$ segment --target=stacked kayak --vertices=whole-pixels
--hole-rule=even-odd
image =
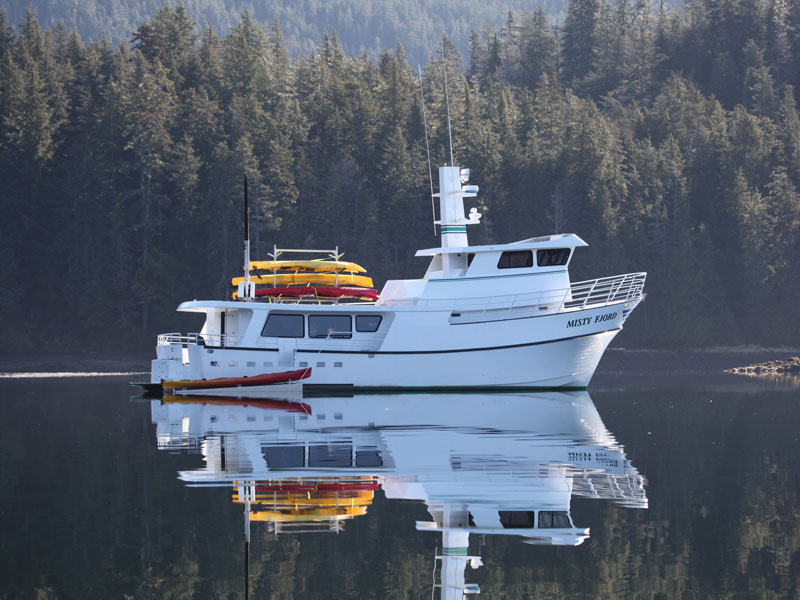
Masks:
[[[337,302],[341,300],[348,300],[373,302],[379,299],[378,291],[373,288],[372,278],[362,274],[367,271],[358,264],[344,261],[319,259],[321,260],[284,260],[250,261],[250,281],[256,285],[255,296],[277,302],[298,302],[302,300],[320,302]],[[245,281],[244,277],[232,278],[232,284],[236,286]],[[233,298],[238,299],[238,293],[234,291]]]

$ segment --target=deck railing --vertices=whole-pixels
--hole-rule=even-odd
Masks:
[[[508,311],[534,311],[538,314],[549,314],[641,299],[643,295],[646,273],[630,273],[622,275],[572,283],[568,289],[557,289],[511,295],[454,299],[394,299],[385,306],[411,305],[436,310],[449,310],[459,314],[454,316],[467,318],[488,313],[495,315]],[[205,345],[217,347],[235,347],[241,344],[242,336],[226,334],[204,334],[194,333],[182,334],[177,332],[158,335],[158,345]],[[349,332],[335,333],[323,343],[343,350],[350,346],[361,349],[375,345],[379,347],[386,333],[357,333],[354,338],[344,339],[338,337]],[[257,345],[262,346],[272,346],[275,342],[267,338],[259,338]],[[304,339],[298,347],[312,340]]]
[[[642,297],[646,277],[646,273],[631,273],[623,275],[596,279],[570,284],[570,298],[564,302],[564,309],[587,307],[637,299]]]
[[[229,334],[210,334],[190,333],[184,334],[177,332],[158,334],[157,345],[161,346],[166,345],[197,345],[220,346],[229,346],[234,347],[240,344],[242,336]]]
[[[633,300],[642,297],[646,273],[631,273],[621,275],[574,283],[570,287],[517,294],[453,299],[437,299],[399,298],[386,302],[386,306],[409,305],[431,309],[451,310],[463,314],[482,314],[492,311],[509,311],[519,309],[532,309],[544,314],[579,308],[609,304],[616,302]]]

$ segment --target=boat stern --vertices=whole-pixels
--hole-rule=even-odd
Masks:
[[[158,337],[156,349],[157,358],[151,361],[151,383],[160,383],[165,380],[194,379],[202,377],[201,361],[203,346],[195,343],[182,343],[180,334],[163,334]]]

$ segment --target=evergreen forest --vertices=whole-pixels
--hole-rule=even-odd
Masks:
[[[351,54],[368,53],[374,60],[386,47],[393,48],[399,40],[404,47],[412,65],[427,63],[430,48],[438,47],[442,35],[446,35],[465,53],[471,29],[498,28],[510,9],[517,13],[542,6],[550,19],[563,20],[566,0],[258,0],[179,0],[188,16],[200,25],[210,24],[219,32],[226,34],[238,23],[245,11],[259,24],[266,25],[279,18],[285,43],[290,55],[309,53],[331,29],[337,30],[343,50]],[[76,29],[83,39],[93,41],[105,37],[113,43],[130,39],[131,32],[148,20],[165,4],[177,4],[163,0],[82,0],[78,2],[66,0],[4,0],[9,19],[15,23],[24,18],[27,8],[33,8],[42,27],[56,27],[60,22]]]
[[[225,36],[192,21],[183,6],[161,8],[123,42],[87,41],[62,25],[43,29],[31,11],[16,24],[0,11],[0,307],[6,340],[22,348],[150,349],[156,332],[190,328],[172,311],[184,299],[230,297],[230,278],[242,272],[242,175],[249,175],[254,258],[265,258],[272,245],[344,249],[346,259],[364,264],[379,285],[388,278],[421,277],[428,261],[413,258],[415,250],[440,244],[431,222],[430,187],[418,74],[400,44],[376,57],[347,54],[334,30],[309,51],[291,56],[279,20],[263,29],[247,11]],[[679,347],[736,344],[796,345],[800,322],[796,301],[800,288],[800,126],[796,96],[800,78],[800,3],[786,0],[693,0],[674,8],[644,0],[570,0],[562,25],[554,25],[544,11],[510,13],[502,27],[472,31],[467,56],[448,38],[421,71],[433,167],[449,161],[444,75],[448,81],[455,163],[471,169],[484,224],[470,229],[471,243],[505,242],[556,232],[575,232],[590,243],[572,260],[572,280],[647,270],[647,298],[615,343],[627,347]]]

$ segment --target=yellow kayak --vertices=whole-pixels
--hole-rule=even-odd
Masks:
[[[345,271],[355,273],[366,273],[365,269],[356,263],[343,261],[315,260],[300,260],[296,261],[282,260],[275,260],[271,261],[250,261],[250,270],[278,270],[301,271],[324,272],[332,272]]]
[[[284,512],[275,510],[271,511],[255,511],[251,513],[250,517],[253,521],[286,522],[311,522],[325,520],[329,519],[344,518],[363,515],[367,513],[367,506],[356,506],[351,507],[345,506],[307,510],[300,509]]]
[[[371,277],[348,274],[316,273],[278,273],[274,275],[267,275],[251,276],[250,281],[256,284],[274,284],[283,286],[287,285],[302,284],[352,285],[360,286],[370,288],[374,287]],[[232,285],[237,286],[244,281],[244,277],[237,277],[232,279]]]

